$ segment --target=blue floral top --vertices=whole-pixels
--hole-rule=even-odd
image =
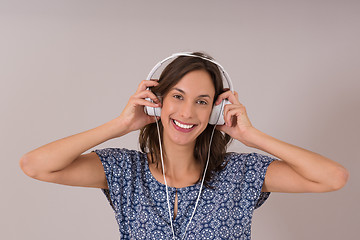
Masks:
[[[267,167],[274,159],[267,156],[255,153],[246,154],[228,153],[226,157],[227,165],[221,172],[216,173],[210,184],[214,189],[204,187],[194,216],[186,232],[186,239],[251,239],[251,222],[254,209],[263,204],[270,194],[261,192],[262,187]],[[166,240],[172,239],[172,232],[169,217],[165,186],[156,180],[150,172],[146,154],[138,151],[114,148],[94,150],[102,161],[109,189],[102,189],[114,210],[120,233],[120,239],[143,239]],[[200,183],[180,189],[169,187],[169,196],[172,215],[176,191],[178,196],[178,208],[176,217],[173,221],[173,225],[176,239],[181,239],[192,214],[200,187]]]

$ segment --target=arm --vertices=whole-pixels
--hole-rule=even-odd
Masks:
[[[101,163],[96,154],[92,153],[81,155],[82,153],[95,146],[112,138],[116,129],[120,130],[120,133],[125,134],[124,124],[121,123],[121,119],[115,119],[107,123],[87,131],[58,140],[40,147],[24,155],[20,161],[20,165],[25,174],[31,177],[42,181],[51,182],[68,185],[107,188],[105,176],[103,172]]]
[[[228,98],[232,104],[225,106],[224,113],[226,125],[218,128],[248,146],[256,148],[266,152],[280,159],[280,161],[275,161],[268,167],[262,191],[267,192],[325,192],[337,190],[341,188],[346,184],[348,177],[348,172],[343,166],[321,155],[284,142],[274,138],[264,133],[253,127],[247,115],[245,107],[238,101],[237,93],[233,94],[229,91],[219,96],[221,100],[217,100],[217,105],[223,98]]]
[[[126,134],[154,121],[154,118],[148,116],[144,113],[143,106],[146,105],[153,107],[160,106],[156,103],[158,101],[155,95],[145,88],[157,85],[156,81],[143,81],[135,94],[131,96],[128,103],[120,116],[102,125],[90,130],[61,139],[42,146],[24,155],[20,161],[20,165],[25,174],[38,180],[68,185],[90,187],[107,188],[107,184],[102,165],[96,153],[81,154],[90,149],[104,142],[113,138],[120,137]],[[147,97],[152,98],[155,104],[143,99]]]

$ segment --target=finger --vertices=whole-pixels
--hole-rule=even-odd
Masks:
[[[235,126],[236,124],[236,122],[237,118],[241,117],[242,113],[240,108],[236,108],[232,109],[228,111],[228,115],[226,119],[226,125],[229,126]]]
[[[153,102],[158,103],[162,104],[161,103],[161,102],[157,96],[150,90],[145,90],[143,91],[138,93],[134,95],[134,97],[139,98],[145,99],[146,98],[150,98]]]
[[[148,88],[156,86],[159,84],[156,80],[144,80],[142,81],[141,81],[136,92],[137,93],[141,91],[143,91],[147,89]]]
[[[227,115],[229,111],[233,111],[235,108],[239,113],[240,114],[246,114],[246,109],[244,105],[240,104],[227,104],[229,105],[225,105],[224,110],[224,116],[226,113]]]
[[[224,114],[225,114],[230,110],[235,108],[239,108],[240,105],[238,104],[226,104],[224,107]]]
[[[220,104],[222,100],[227,99],[233,104],[240,104],[240,103],[237,96],[235,96],[233,92],[229,91],[227,91],[219,95],[215,103],[215,105],[216,105]]]
[[[161,104],[160,103],[156,103],[143,99],[138,98],[134,100],[133,103],[133,104],[141,106],[146,106],[153,107],[158,108],[156,107],[161,107]]]
[[[226,105],[224,109],[224,117],[225,123],[227,126],[231,126],[232,121],[232,117],[235,115],[241,114],[239,113],[241,110],[241,109],[239,105],[235,105],[231,104],[232,105]]]

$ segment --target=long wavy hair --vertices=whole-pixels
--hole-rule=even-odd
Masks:
[[[218,66],[206,60],[197,57],[185,56],[179,56],[166,67],[161,74],[159,80],[159,84],[151,89],[155,95],[162,97],[166,95],[172,87],[178,83],[187,73],[197,70],[204,70],[210,74],[215,90],[214,103],[219,95],[224,91],[222,76],[218,67]],[[210,184],[209,184],[216,172],[222,170],[226,165],[225,158],[227,147],[232,139],[229,135],[215,129],[211,146],[209,163],[204,182],[205,186],[213,188]],[[156,163],[157,168],[161,163],[160,149],[156,124],[155,122],[140,129],[139,142],[141,150],[145,153],[150,153],[152,163]],[[203,167],[203,169],[198,181],[200,181],[204,171],[209,147],[211,134],[214,127],[213,125],[208,124],[204,131],[197,137],[193,154],[195,159],[201,163]],[[209,56],[200,52],[191,53],[209,59],[214,59]],[[159,119],[159,126],[161,139],[163,139],[163,127]],[[166,156],[165,151],[162,156]]]

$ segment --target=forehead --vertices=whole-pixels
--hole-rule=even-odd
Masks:
[[[215,93],[215,88],[213,82],[209,73],[204,70],[196,70],[188,73],[181,78],[178,83],[174,85],[175,86],[171,89],[181,89],[185,94],[194,95],[208,95],[212,97],[214,97]]]

